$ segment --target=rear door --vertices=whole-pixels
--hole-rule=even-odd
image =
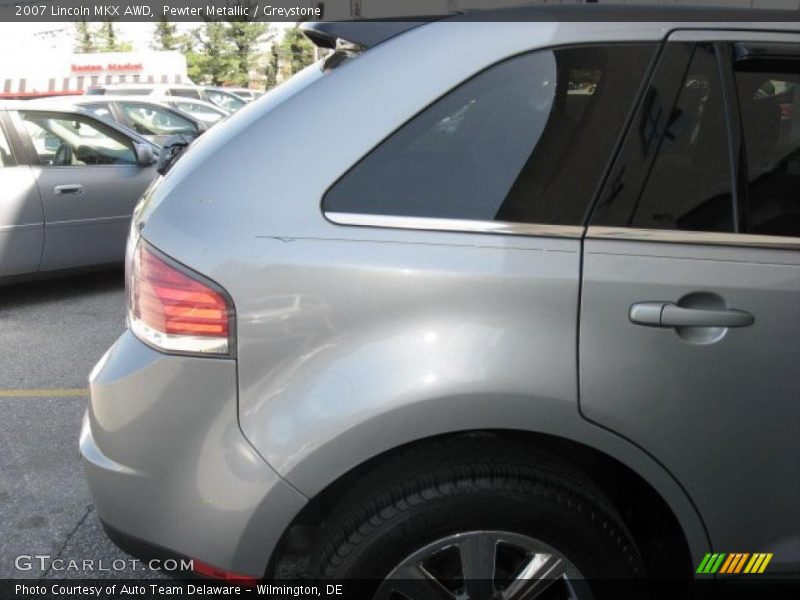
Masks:
[[[580,339],[581,410],[585,417],[626,437],[662,462],[691,496],[708,528],[714,551],[726,553],[773,553],[768,572],[800,573],[800,217],[800,38],[790,35],[711,32],[676,32],[663,52],[589,226],[584,251]]]
[[[38,269],[43,247],[43,211],[37,187],[31,168],[21,160],[19,149],[12,144],[14,132],[10,125],[5,111],[0,111],[0,277],[34,272]]]
[[[19,111],[17,129],[26,139],[29,154],[37,164],[31,167],[41,196],[45,219],[45,241],[40,270],[51,270],[109,263],[123,261],[125,242],[133,207],[155,174],[153,166],[138,166],[132,139],[113,128],[87,115],[63,112]]]

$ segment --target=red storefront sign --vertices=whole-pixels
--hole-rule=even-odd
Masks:
[[[142,63],[109,63],[104,66],[100,64],[87,64],[85,65],[71,64],[71,72],[77,74],[93,73],[112,72],[138,72],[143,70],[143,66]]]

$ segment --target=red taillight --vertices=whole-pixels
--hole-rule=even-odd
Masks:
[[[144,341],[161,349],[169,351],[206,354],[229,354],[232,310],[225,295],[200,277],[158,255],[141,240],[133,252],[129,284],[129,320],[132,331]]]

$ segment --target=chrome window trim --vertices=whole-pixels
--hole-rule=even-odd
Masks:
[[[17,231],[25,229],[42,228],[44,224],[41,222],[36,223],[11,224],[7,225],[0,225],[0,233]]]
[[[586,239],[657,242],[743,247],[773,249],[785,249],[796,250],[800,249],[800,238],[792,237],[716,232],[707,232],[672,230],[663,230],[599,226],[589,226],[586,235]]]
[[[535,236],[580,239],[584,232],[584,226],[554,225],[472,220],[383,215],[379,215],[325,211],[324,214],[327,219],[335,224],[371,227],[451,232],[482,233],[522,236]]]

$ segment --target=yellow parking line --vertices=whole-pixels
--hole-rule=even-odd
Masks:
[[[89,395],[89,388],[49,388],[47,389],[0,389],[0,398],[24,398],[47,397],[85,397]]]

